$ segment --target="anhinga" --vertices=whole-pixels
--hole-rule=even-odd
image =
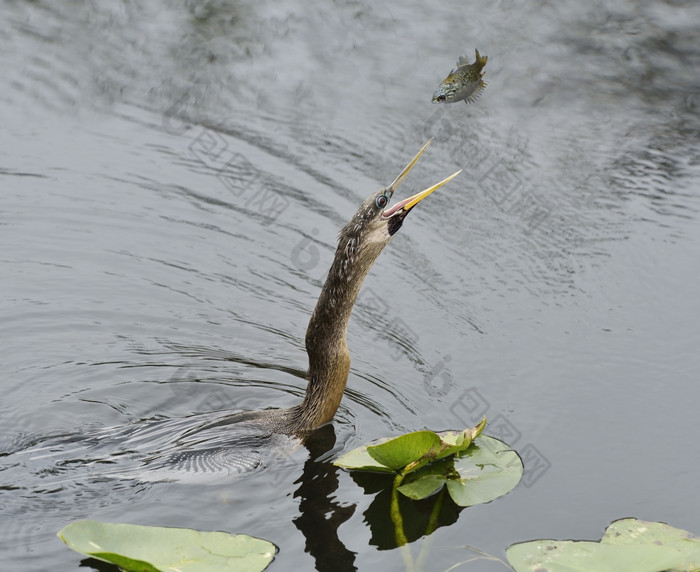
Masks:
[[[183,480],[205,476],[228,475],[249,470],[263,463],[263,458],[289,446],[290,440],[298,445],[310,432],[332,420],[340,404],[346,385],[350,364],[346,333],[350,316],[361,286],[374,262],[401,226],[408,213],[423,199],[456,176],[459,172],[420,192],[389,207],[390,199],[432,140],[424,146],[391,184],[368,197],[346,226],[341,231],[334,259],[306,332],[306,346],[309,362],[307,391],[302,402],[288,409],[269,409],[234,413],[218,412],[128,426],[125,431],[103,430],[95,442],[118,443],[121,450],[147,454],[145,473],[142,466],[133,473],[117,470],[114,475],[145,480]]]
[[[310,431],[332,420],[338,408],[345,389],[350,367],[350,358],[346,340],[348,322],[361,286],[373,264],[392,237],[401,227],[406,216],[423,199],[456,176],[459,171],[440,182],[390,207],[389,203],[394,193],[432,141],[430,139],[390,185],[370,195],[341,231],[335,256],[308,326],[305,339],[309,362],[307,390],[302,403],[287,409],[270,409],[234,414],[226,423],[250,423],[270,432],[302,437]]]

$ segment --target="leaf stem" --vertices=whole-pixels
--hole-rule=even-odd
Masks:
[[[403,474],[399,473],[395,476],[392,488],[391,505],[391,519],[394,524],[396,544],[400,547],[406,545],[408,541],[405,535],[402,516],[400,512],[399,501],[399,495],[398,488],[401,484],[403,480]]]
[[[390,512],[392,521],[394,525],[395,537],[396,543],[401,553],[407,572],[415,572],[415,565],[404,529],[402,516],[400,512],[399,501],[399,493],[398,488],[401,484],[405,475],[401,472],[396,474],[393,480]]]

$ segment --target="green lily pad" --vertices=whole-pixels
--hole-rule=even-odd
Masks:
[[[367,451],[372,458],[381,464],[393,470],[399,470],[416,461],[430,457],[435,459],[442,442],[440,438],[434,431],[416,431],[389,440],[380,444],[367,446]]]
[[[347,469],[386,472],[394,472],[402,470],[406,473],[416,470],[429,463],[466,450],[474,438],[480,434],[486,423],[485,417],[476,427],[466,429],[460,432],[450,432],[436,433],[428,430],[412,432],[394,438],[384,439],[372,444],[357,448],[343,455],[335,461],[334,465]]]
[[[614,545],[627,544],[641,544],[671,547],[679,551],[682,559],[673,570],[700,570],[700,538],[693,536],[690,532],[670,526],[664,523],[643,521],[631,518],[614,521],[606,530],[601,542]]]
[[[506,444],[495,438],[482,435],[475,440],[472,446],[455,458],[454,467],[458,476],[447,480],[448,491],[457,505],[466,507],[489,502],[511,491],[519,482],[523,473],[523,465],[519,455]]]
[[[125,524],[102,523],[90,520],[81,520],[67,526],[57,534],[70,548],[80,553],[114,564],[129,572],[211,572],[229,570],[239,572],[261,572],[273,561],[277,549],[275,545],[265,540],[242,534],[233,535],[222,532],[203,532],[181,528],[155,527]]]
[[[415,500],[423,499],[439,491],[444,485],[446,481],[445,477],[438,475],[428,475],[423,477],[402,485],[397,490],[409,498]]]
[[[517,572],[659,572],[672,568],[677,561],[677,556],[673,550],[662,546],[646,545],[621,545],[617,546],[585,541],[568,541],[540,540],[512,545],[506,551],[507,559]]]
[[[397,491],[414,500],[423,499],[437,492],[446,484],[450,495],[458,506],[470,506],[491,501],[507,493],[517,485],[524,473],[521,458],[506,444],[494,438],[480,435],[486,423],[484,418],[476,427],[459,432],[446,432],[438,434],[431,431],[418,431],[352,450],[335,461],[333,465],[352,470],[387,472],[398,474],[400,479]]]
[[[523,466],[519,456],[504,443],[494,438],[483,436],[477,439],[470,448],[453,458],[446,458],[422,467],[416,471],[406,475],[398,489],[404,495],[414,500],[422,499],[436,493],[446,484],[450,495],[458,506],[469,506],[486,503],[507,493],[517,485],[522,476]]]
[[[401,484],[398,488],[399,492],[414,500],[419,500],[427,497],[439,491],[445,484],[449,478],[454,478],[457,474],[454,468],[454,462],[452,458],[445,458],[433,463],[431,463],[405,476]]]
[[[473,428],[468,428],[460,432],[454,432],[450,431],[438,433],[444,443],[453,445],[459,450],[454,452],[457,452],[466,449],[472,441],[478,437],[482,432],[486,425],[486,417],[483,417],[481,421]]]
[[[352,470],[393,473],[392,469],[380,463],[370,456],[367,450],[368,445],[365,445],[354,449],[342,455],[333,462],[334,465],[345,469]]]
[[[517,572],[655,572],[666,571],[687,572],[700,570],[700,540],[688,532],[662,523],[641,521],[634,519],[623,519],[614,522],[609,526],[600,542],[540,540],[511,545],[506,552],[508,560]]]

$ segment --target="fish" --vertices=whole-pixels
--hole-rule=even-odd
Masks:
[[[469,64],[467,57],[463,56],[459,58],[456,69],[452,70],[445,80],[442,81],[434,93],[432,99],[432,103],[452,103],[464,100],[468,104],[476,101],[483,91],[487,84],[482,79],[485,72],[481,71],[487,63],[488,56],[480,56],[478,49],[475,50],[476,58],[475,63]]]

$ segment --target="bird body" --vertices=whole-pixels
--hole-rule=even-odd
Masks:
[[[341,401],[347,381],[350,365],[350,356],[346,341],[346,334],[351,312],[362,285],[373,264],[394,235],[401,227],[405,218],[413,207],[430,194],[456,176],[460,171],[423,191],[387,208],[394,192],[403,181],[433,139],[430,139],[390,185],[372,194],[366,199],[352,218],[340,232],[338,245],[334,259],[306,332],[306,348],[309,359],[308,384],[304,400],[289,411],[287,433],[301,435],[331,421]]]

